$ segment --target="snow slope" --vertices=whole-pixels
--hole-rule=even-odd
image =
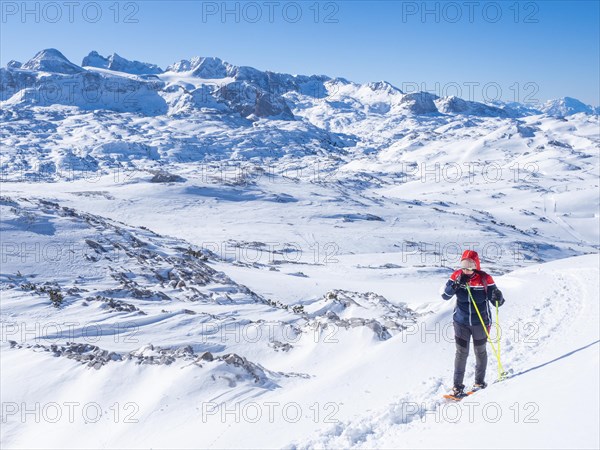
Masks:
[[[572,258],[516,271],[496,279],[509,298],[501,312],[502,333],[501,346],[503,367],[512,372],[509,378],[469,397],[458,404],[439,399],[447,387],[447,379],[429,374],[444,372],[444,367],[451,363],[451,349],[434,341],[437,335],[412,340],[412,344],[421,348],[430,364],[421,381],[414,377],[412,388],[400,393],[394,390],[396,383],[389,386],[394,398],[388,406],[332,426],[315,438],[294,443],[293,448],[446,448],[450,447],[480,448],[485,437],[485,448],[597,448],[599,444],[598,423],[599,419],[598,402],[600,381],[598,369],[600,344],[598,325],[600,294],[598,288],[598,255]],[[393,355],[402,356],[410,342],[400,344],[400,336],[385,343],[398,346]],[[447,322],[447,314],[441,313],[429,319],[434,323]],[[494,375],[495,369],[493,361],[488,366],[489,373]],[[439,358],[437,368],[430,361]]]
[[[85,242],[89,249],[82,258],[60,257],[43,266],[24,261],[22,249],[12,247],[11,262],[20,275],[3,278],[2,393],[5,404],[15,408],[3,411],[2,443],[11,448],[118,448],[132,448],[255,447],[445,447],[450,440],[458,446],[479,447],[478,442],[461,440],[467,431],[495,432],[492,448],[561,447],[575,443],[578,448],[596,448],[598,410],[595,401],[583,403],[566,386],[587,386],[590,400],[598,396],[598,255],[589,255],[536,265],[496,277],[508,300],[501,310],[503,364],[513,377],[471,397],[474,419],[468,419],[467,402],[452,410],[439,399],[450,387],[453,344],[450,334],[452,303],[422,293],[418,286],[405,290],[410,304],[393,306],[378,296],[333,292],[322,299],[301,302],[304,312],[298,313],[269,302],[207,268],[220,265],[207,254],[203,279],[185,279],[186,259],[173,253],[182,243],[51,205],[4,199],[3,244],[19,242],[33,233],[43,248],[68,242]],[[39,420],[21,420],[22,406],[57,404],[63,415],[55,422],[52,408],[40,406]],[[65,295],[60,308],[51,307],[45,292],[27,286],[55,285]],[[575,441],[559,426],[575,408],[579,411]],[[90,348],[82,352],[95,358],[81,360],[66,341],[89,344],[111,353],[102,355]],[[145,269],[145,261],[154,261],[150,271],[159,277],[159,260],[178,267],[161,282]],[[360,282],[363,292],[377,290],[381,277],[364,273]],[[436,288],[445,281],[442,275],[418,279],[421,284]],[[260,281],[274,284],[290,275],[273,272]],[[343,275],[324,267],[322,275],[334,281]],[[369,318],[387,326],[388,335],[381,335]],[[66,404],[76,405],[74,419],[67,420]],[[104,294],[119,301],[115,306],[95,297]],[[397,313],[399,328],[390,327],[390,312]],[[488,380],[494,379],[495,363],[490,356]],[[133,421],[114,420],[115,408]],[[505,418],[493,425],[490,419],[497,410]],[[115,254],[107,249],[120,242],[123,254]],[[105,250],[88,243],[90,233]],[[19,382],[22,373],[29,373],[27,384]],[[454,423],[453,412],[461,411],[461,419]],[[115,276],[98,276],[107,269]],[[319,430],[309,441],[305,436]],[[188,255],[188,265],[197,257]],[[183,277],[186,285],[177,287]]]

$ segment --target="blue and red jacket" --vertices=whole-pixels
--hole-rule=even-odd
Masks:
[[[445,300],[450,300],[455,294],[457,299],[453,317],[454,321],[463,325],[476,325],[481,323],[471,299],[466,288],[454,289],[454,282],[459,279],[462,274],[462,270],[456,270],[450,277],[446,284],[442,297]],[[496,288],[495,283],[492,277],[484,272],[476,270],[469,279],[468,284],[471,293],[484,322],[487,327],[492,323],[492,316],[490,308],[490,302],[492,302],[493,294]]]

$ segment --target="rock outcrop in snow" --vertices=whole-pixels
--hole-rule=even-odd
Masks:
[[[404,304],[398,305],[393,304],[383,297],[372,292],[362,293],[337,289],[329,292],[321,299],[304,307],[310,320],[311,326],[325,326],[329,324],[346,329],[364,326],[371,329],[379,340],[386,340],[415,323],[418,315]]]

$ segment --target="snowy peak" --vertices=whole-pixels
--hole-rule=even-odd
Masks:
[[[478,102],[468,101],[455,96],[449,96],[451,97],[446,97],[435,100],[435,103],[439,111],[448,114],[455,114],[472,115],[490,117],[505,117],[509,115],[505,110]]]
[[[197,58],[193,60],[193,75],[202,78],[224,78],[230,76],[231,72],[234,67],[227,63],[216,57],[205,57],[203,58]]]
[[[542,111],[548,115],[558,117],[562,117],[579,113],[592,114],[597,113],[595,108],[580,101],[574,98],[568,97],[565,97],[548,101],[541,108]]]
[[[522,117],[542,114],[542,112],[539,108],[539,105],[534,106],[533,104],[525,104],[517,102],[508,102],[498,100],[490,102],[490,106],[493,106],[502,110],[506,112],[509,117]]]
[[[133,74],[158,74],[163,72],[161,68],[154,64],[146,63],[134,60],[135,61],[131,61],[124,58],[115,53],[109,57],[109,69]]]
[[[54,73],[71,74],[82,72],[85,70],[84,69],[71,62],[59,51],[55,49],[46,49],[37,53],[34,57],[21,66],[22,69]]]
[[[190,70],[192,69],[192,64],[190,60],[181,60],[169,66],[166,68],[166,72],[177,72],[175,73],[191,71]]]
[[[216,57],[195,57],[190,60],[182,60],[168,67],[166,72],[179,73],[205,80],[223,80],[215,93],[216,98],[224,103],[232,110],[237,112],[243,117],[253,119],[260,117],[266,117],[283,120],[294,120],[294,116],[281,93],[299,88],[295,84],[289,82],[290,75],[278,74],[260,71],[251,67],[240,67],[234,66]],[[279,89],[278,93],[273,91]]]
[[[398,88],[394,86],[390,83],[385,81],[379,81],[377,82],[371,82],[367,83],[367,87],[374,91],[387,93],[391,95],[400,94],[404,93]]]
[[[216,79],[225,78],[231,76],[235,70],[237,68],[217,57],[195,57],[190,60],[182,60],[167,67],[166,72],[192,72],[192,75],[200,78],[211,79]]]
[[[86,67],[108,68],[109,62],[108,58],[105,58],[95,51],[91,51],[87,56],[83,58],[82,66]]]
[[[438,110],[434,102],[438,97],[433,94],[425,92],[417,92],[404,95],[401,101],[401,106],[405,109],[414,114],[420,114],[437,113]]]
[[[94,67],[138,75],[147,74],[158,74],[163,73],[162,69],[157,65],[138,61],[131,61],[115,53],[114,53],[108,57],[104,57],[95,51],[92,51],[83,59],[82,66]]]

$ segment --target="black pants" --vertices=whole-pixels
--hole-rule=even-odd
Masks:
[[[487,337],[486,333],[481,323],[471,326],[459,324],[454,322],[456,349],[454,377],[454,386],[458,386],[463,385],[465,371],[467,359],[469,352],[469,346],[470,338],[473,337],[474,350],[476,359],[475,378],[475,383],[483,383],[485,379],[486,368],[487,364],[487,353],[486,349]]]

